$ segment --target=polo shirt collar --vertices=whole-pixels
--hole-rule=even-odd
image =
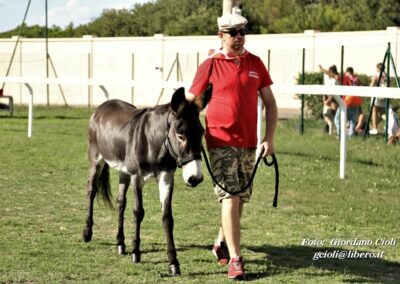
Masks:
[[[248,55],[249,53],[244,47],[243,50],[241,54],[239,56],[231,53],[228,53],[221,49],[215,50],[216,49],[211,49],[209,52],[209,58],[227,60],[233,60],[237,61],[237,59],[240,63],[240,59]]]

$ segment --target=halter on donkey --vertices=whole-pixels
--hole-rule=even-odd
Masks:
[[[116,168],[119,172],[119,190],[117,199],[118,219],[117,247],[120,254],[125,253],[124,218],[124,212],[126,205],[126,195],[129,185],[132,184],[135,198],[135,203],[133,212],[135,224],[135,236],[133,240],[132,261],[136,263],[141,261],[140,240],[140,225],[144,217],[144,211],[142,197],[142,191],[145,181],[153,177],[157,179],[159,186],[163,228],[166,236],[170,275],[180,275],[180,267],[177,258],[173,235],[172,197],[173,193],[174,175],[177,166],[182,167],[184,182],[189,186],[194,187],[204,179],[201,169],[201,144],[204,131],[199,119],[199,110],[196,104],[188,102],[185,98],[184,88],[180,88],[173,95],[170,103],[152,108],[137,109],[132,105],[119,100],[110,100],[100,105],[90,119],[88,132],[89,140],[88,156],[89,160],[89,174],[87,190],[89,201],[85,228],[82,233],[85,242],[91,242],[93,222],[93,203],[98,190],[106,202],[111,205],[111,194],[109,182],[109,166]],[[210,85],[204,93],[202,107],[206,106],[211,96],[212,86]]]

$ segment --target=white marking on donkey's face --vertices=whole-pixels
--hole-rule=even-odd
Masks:
[[[183,178],[187,186],[194,187],[198,184],[203,181],[203,176],[201,166],[201,160],[194,160],[182,166],[183,174]]]

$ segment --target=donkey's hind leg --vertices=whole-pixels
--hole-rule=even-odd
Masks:
[[[140,241],[141,243],[140,234],[140,229],[141,223],[144,217],[144,212],[142,195],[142,191],[144,184],[144,179],[136,174],[132,175],[131,184],[132,182],[133,191],[135,202],[133,212],[134,221],[135,225],[135,235],[132,244],[133,244],[132,257],[132,261],[135,263],[139,263],[141,260]]]
[[[89,201],[88,206],[88,211],[86,221],[86,226],[83,231],[83,238],[85,242],[90,242],[92,238],[93,233],[92,228],[94,224],[93,219],[93,205],[98,189],[99,178],[103,169],[105,163],[103,160],[96,162],[94,157],[91,156],[89,152],[89,175],[87,187],[87,193]]]
[[[130,184],[130,179],[131,179],[130,175],[120,172],[119,177],[119,190],[117,199],[118,221],[117,245],[117,249],[119,254],[125,254],[126,250],[125,242],[124,229],[124,213],[126,206],[126,194]]]

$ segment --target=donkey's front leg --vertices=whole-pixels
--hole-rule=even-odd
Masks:
[[[144,217],[144,212],[142,195],[142,191],[144,184],[144,179],[136,174],[132,176],[131,181],[133,189],[134,196],[135,202],[133,212],[135,227],[135,236],[132,243],[133,244],[132,257],[132,261],[135,263],[139,263],[141,260],[140,241],[141,243],[140,236],[140,229],[141,223]]]
[[[118,221],[117,245],[117,249],[119,254],[125,254],[126,251],[124,231],[124,213],[126,206],[126,194],[129,187],[130,183],[131,176],[127,174],[120,172],[119,177],[119,190],[117,199]]]
[[[174,242],[173,231],[174,223],[172,211],[172,200],[174,181],[173,176],[174,172],[161,172],[158,177],[159,188],[160,194],[160,199],[162,214],[162,220],[164,232],[166,237],[167,245],[167,250],[169,265],[169,271],[170,275],[175,276],[180,274],[180,267],[179,263],[177,259],[177,255],[175,246]]]

